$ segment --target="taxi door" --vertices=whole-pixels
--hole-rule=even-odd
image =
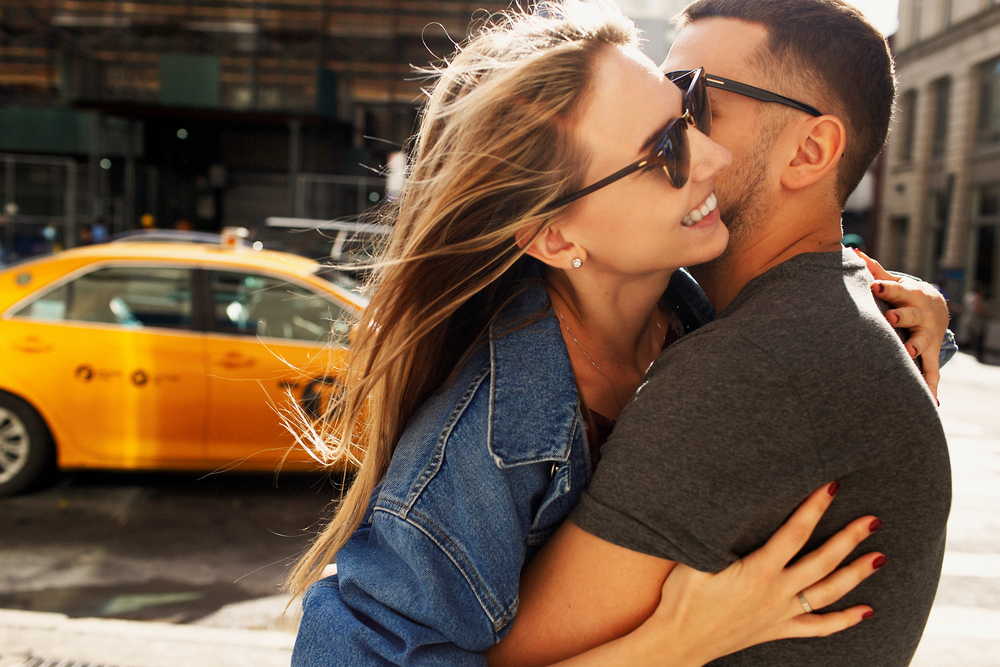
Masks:
[[[221,465],[261,470],[276,470],[282,464],[291,467],[314,467],[312,460],[297,445],[289,429],[298,429],[303,415],[315,414],[325,394],[336,389],[336,368],[341,365],[345,350],[330,332],[339,328],[346,340],[347,312],[326,296],[280,277],[247,271],[213,270],[208,275],[214,321],[207,339],[209,402],[207,456]]]
[[[31,397],[62,437],[59,445],[60,465],[76,467],[185,467],[202,457],[206,388],[203,335],[192,326],[192,270],[185,267],[104,266],[79,277],[27,304],[8,321],[7,358]]]

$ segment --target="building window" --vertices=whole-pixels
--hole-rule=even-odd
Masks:
[[[997,278],[996,263],[998,247],[998,232],[1000,228],[996,225],[983,225],[978,228],[976,236],[975,259],[973,270],[973,280],[984,287],[987,298],[994,296],[997,292]]]
[[[913,28],[913,42],[919,42],[921,38],[922,19],[924,0],[915,0],[913,7],[914,7]]]
[[[977,187],[976,200],[978,204],[975,210],[972,232],[971,278],[974,284],[979,283],[985,288],[987,297],[996,297],[1000,286],[1000,182]]]
[[[899,106],[899,161],[906,163],[911,162],[913,158],[913,150],[915,130],[917,90],[910,90],[901,95]]]
[[[943,5],[943,18],[944,26],[947,27],[951,26],[952,22],[953,12],[953,0],[944,0]]]
[[[929,197],[927,214],[928,230],[928,241],[924,244],[923,274],[929,276],[935,276],[939,275],[941,259],[943,255],[948,231],[948,224],[954,186],[954,174],[949,174],[944,187],[931,192]]]
[[[885,258],[884,266],[900,270],[905,270],[908,253],[909,239],[909,218],[904,216],[900,216],[891,218],[889,229],[889,241],[887,245],[888,254]]]
[[[951,97],[951,78],[945,77],[933,83],[933,90],[935,107],[934,128],[931,159],[942,159],[946,151],[949,115],[949,105]]]
[[[989,217],[994,217],[1000,214],[1000,184],[995,184],[980,188],[979,215],[984,218]]]
[[[988,143],[1000,143],[1000,57],[986,63],[980,67],[980,104],[978,124],[978,137],[981,142]]]

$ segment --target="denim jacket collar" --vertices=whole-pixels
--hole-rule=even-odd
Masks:
[[[558,322],[554,315],[545,288],[540,285],[526,290],[497,319],[490,328],[490,346],[491,366],[489,448],[498,466],[506,467],[546,460],[566,460],[569,456],[577,420],[581,418],[575,378]],[[538,433],[538,424],[547,426]]]

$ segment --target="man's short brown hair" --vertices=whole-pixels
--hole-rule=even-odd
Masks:
[[[888,134],[895,96],[894,64],[885,40],[857,9],[840,0],[696,0],[685,9],[678,20],[680,27],[703,18],[718,17],[732,18],[763,25],[768,33],[766,60],[772,60],[769,76],[772,80],[793,80],[796,88],[813,92],[820,110],[840,117],[848,131],[847,147],[838,173],[837,192],[842,204],[861,181],[870,164],[884,147]]]

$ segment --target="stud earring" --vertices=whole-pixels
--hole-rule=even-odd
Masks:
[[[576,258],[572,260],[571,264],[573,268],[579,268],[583,265],[583,260],[579,258]]]

